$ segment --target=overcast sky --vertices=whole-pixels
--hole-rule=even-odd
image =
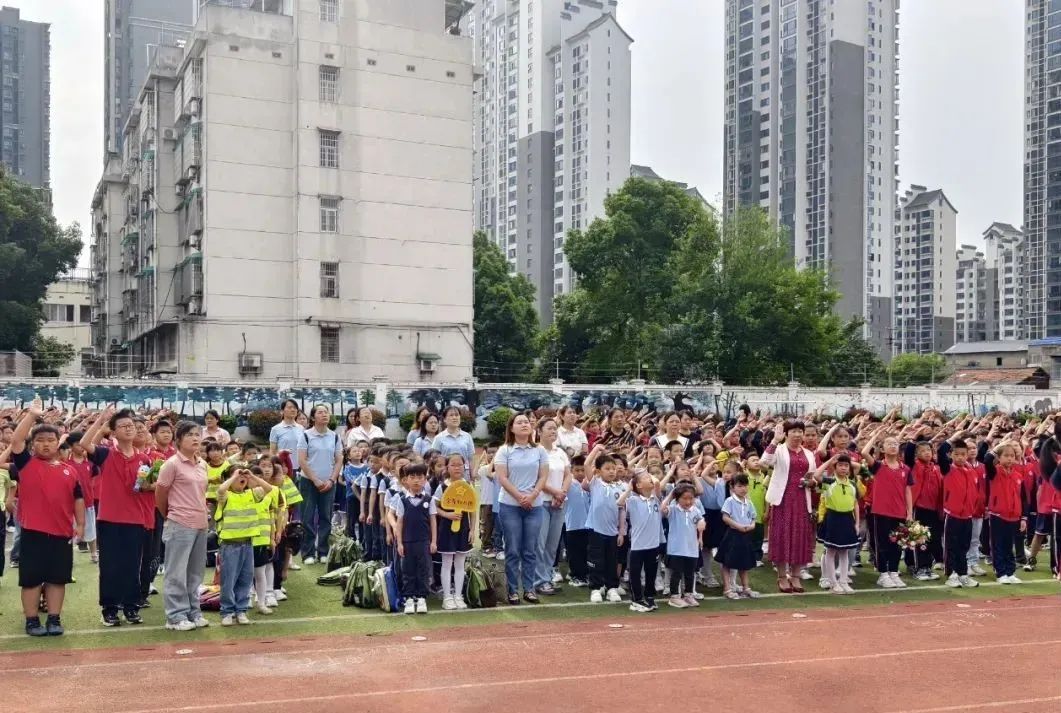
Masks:
[[[1023,0],[922,0],[902,3],[900,38],[900,177],[903,190],[910,182],[943,189],[958,210],[958,241],[978,243],[982,231],[995,220],[1021,225],[1022,213]],[[722,166],[723,0],[619,0],[619,21],[633,37],[632,161],[654,167],[662,176],[695,184],[711,202],[720,202]],[[91,195],[102,171],[103,12],[101,0],[4,0],[3,4],[20,8],[23,18],[52,24],[52,178],[56,214],[63,224],[78,220],[88,231]]]

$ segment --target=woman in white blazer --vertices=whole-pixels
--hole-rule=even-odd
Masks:
[[[803,447],[804,425],[800,420],[776,424],[773,441],[763,454],[762,462],[773,467],[773,473],[766,494],[766,502],[769,509],[769,558],[777,566],[779,591],[783,593],[800,593],[804,591],[799,574],[801,567],[811,560],[814,547],[814,528],[812,523],[809,493],[805,486],[805,478],[816,466],[815,454]]]

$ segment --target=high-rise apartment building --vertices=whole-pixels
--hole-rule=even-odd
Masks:
[[[594,218],[603,215],[603,202],[608,193],[618,189],[630,175],[630,38],[615,19],[616,0],[480,0],[466,19],[466,28],[473,34],[476,67],[481,73],[477,81],[474,106],[474,224],[499,245],[513,270],[527,276],[536,287],[538,311],[544,322],[551,322],[554,297],[571,289],[573,277],[562,250],[565,236],[570,229],[585,229]]]
[[[961,245],[956,256],[957,265],[955,287],[956,302],[955,313],[956,342],[973,342],[984,341],[988,339],[986,323],[987,282],[986,277],[987,270],[984,253],[972,245]]]
[[[1033,340],[1061,336],[1061,264],[1056,260],[1061,251],[1061,116],[1061,42],[1057,41],[1061,28],[1061,4],[1053,0],[1026,0],[1025,23],[1024,218],[1025,255],[1026,265],[1023,277],[1026,287],[1022,308],[1024,338]]]
[[[954,344],[956,309],[956,211],[942,190],[928,190],[925,186],[912,185],[900,200],[896,213],[894,302],[895,306],[892,354],[943,352]]]
[[[472,41],[453,33],[453,16],[464,4],[446,0],[203,0],[186,45],[157,51],[124,129],[123,154],[110,159],[93,201],[93,265],[97,276],[93,318],[96,373],[176,374],[193,378],[362,381],[379,376],[398,381],[463,380],[472,372]]]
[[[1023,275],[1025,261],[1024,236],[1021,230],[1007,223],[994,222],[983,234],[984,243],[986,300],[985,311],[985,324],[987,339],[997,341],[1024,339],[1024,326],[1021,313],[1027,287]]]
[[[829,269],[843,294],[836,310],[842,315],[865,318],[868,338],[885,354],[891,337],[893,284],[893,231],[897,188],[898,85],[897,78],[898,0],[829,1],[823,0],[726,0],[725,56],[724,211],[728,214],[741,205],[761,206],[786,233],[798,266]]]
[[[0,161],[13,176],[35,187],[48,188],[50,180],[50,30],[48,24],[21,20],[18,8],[2,7],[0,11]]]
[[[147,76],[147,71],[157,48],[182,43],[190,29],[197,0],[104,0],[105,31],[104,74],[104,152],[120,152],[124,126]]]

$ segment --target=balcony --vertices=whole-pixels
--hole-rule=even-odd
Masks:
[[[201,298],[203,293],[202,253],[197,253],[188,257],[177,266],[175,280],[175,304],[186,306],[194,299]]]

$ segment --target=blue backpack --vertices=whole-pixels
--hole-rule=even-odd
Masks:
[[[398,574],[393,567],[387,566],[377,571],[374,576],[378,593],[378,599],[381,610],[388,612],[399,612],[405,603],[400,593]]]

